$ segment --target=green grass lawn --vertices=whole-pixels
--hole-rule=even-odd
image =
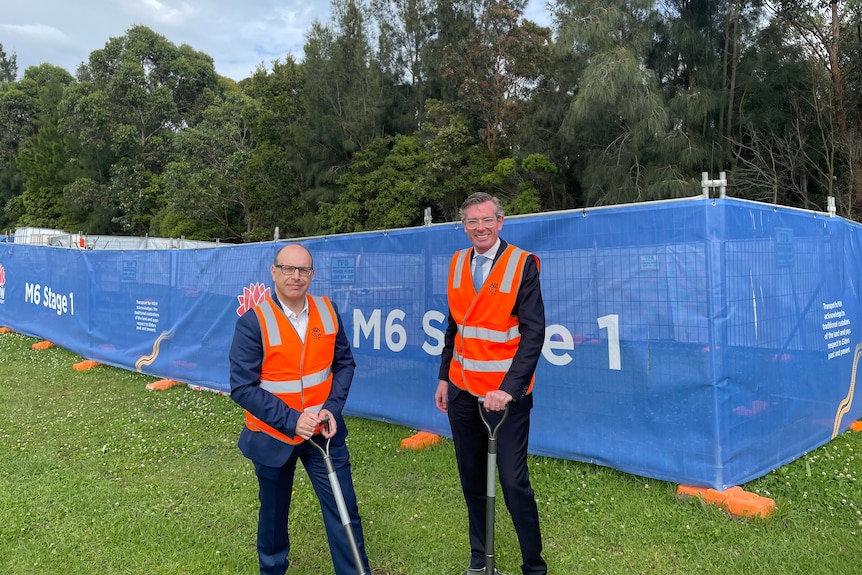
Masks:
[[[0,337],[0,375],[3,411],[0,421],[0,573],[15,575],[215,574],[250,575],[257,573],[255,545],[257,485],[251,465],[234,446],[243,422],[243,412],[226,396],[179,387],[150,393],[145,386],[156,378],[105,366],[78,373],[71,367],[82,358],[63,349],[31,350],[34,338],[4,333]],[[547,558],[552,575],[597,574],[849,574],[862,572],[862,482],[862,433],[846,432],[826,445],[742,488],[775,499],[778,508],[769,520],[740,519],[694,499],[677,499],[676,484],[648,479],[589,464],[531,456],[530,468],[539,506]],[[460,575],[469,559],[465,513],[450,440],[421,451],[400,450],[399,442],[416,430],[379,422],[348,418],[354,473],[369,555],[375,575]],[[299,470],[291,513],[292,563],[287,575],[327,575],[332,571],[316,500],[304,472]],[[511,575],[520,574],[517,542],[499,496],[496,535],[497,567]]]

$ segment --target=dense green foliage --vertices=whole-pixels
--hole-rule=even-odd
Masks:
[[[277,227],[283,237],[420,225],[429,206],[435,221],[452,221],[464,196],[480,190],[501,196],[512,214],[697,195],[704,171],[712,178],[726,171],[732,196],[825,211],[832,196],[840,216],[862,216],[862,39],[862,10],[858,1],[760,0],[607,0],[553,0],[553,32],[521,17],[526,0],[333,0],[332,21],[308,29],[301,63],[289,55],[237,82],[216,75],[211,57],[186,45],[178,46],[144,26],[134,26],[93,53],[74,75],[49,64],[29,67],[19,80],[15,55],[0,53],[0,231],[20,225],[61,228],[74,233],[154,235],[239,242],[269,240]]]

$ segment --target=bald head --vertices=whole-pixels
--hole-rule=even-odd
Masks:
[[[285,260],[291,259],[307,257],[308,263],[300,265],[313,267],[313,257],[310,251],[302,245],[297,243],[285,245],[277,252],[273,261],[274,265],[284,264],[299,265]]]
[[[295,313],[300,313],[304,307],[308,288],[314,276],[312,255],[308,249],[299,244],[289,244],[280,249],[277,253],[271,268],[271,273],[278,299]]]

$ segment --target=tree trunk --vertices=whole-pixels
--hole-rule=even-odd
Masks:
[[[733,127],[733,116],[735,101],[735,87],[738,64],[738,48],[739,26],[740,15],[742,10],[741,4],[743,0],[731,0],[728,5],[728,21],[732,20],[732,26],[730,29],[730,43],[732,47],[732,52],[730,58],[730,78],[728,90],[727,107],[726,146],[726,155],[729,171],[733,172],[736,166],[736,162],[734,158],[732,145]],[[725,45],[729,45],[727,39]],[[726,31],[728,27],[726,24]]]

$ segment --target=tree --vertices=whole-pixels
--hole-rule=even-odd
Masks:
[[[335,202],[343,190],[336,182],[350,164],[353,154],[383,134],[385,107],[383,76],[376,56],[370,46],[364,14],[368,12],[361,2],[348,0],[333,2],[333,27],[326,27],[315,21],[304,48],[304,81],[302,93],[303,125],[297,147],[291,152],[302,159],[300,174],[305,185],[304,198],[309,212],[316,213],[318,204]]]
[[[0,43],[0,85],[7,83],[11,83],[15,81],[17,77],[17,54],[14,52],[8,56],[3,47],[2,43]]]
[[[339,179],[339,184],[344,185],[345,190],[334,204],[323,204],[319,214],[321,233],[356,232],[366,230],[404,227],[422,224],[424,207],[437,200],[437,190],[429,186],[425,176],[429,159],[416,137],[399,135],[392,137],[380,137],[355,154],[348,172]]]
[[[837,132],[839,157],[845,167],[840,171],[846,175],[850,211],[857,219],[862,213],[862,117],[858,112],[862,107],[862,69],[857,61],[862,41],[857,30],[862,19],[862,8],[856,0],[822,2],[811,0],[777,0],[766,3],[773,15],[781,20],[793,34],[790,39],[811,52],[811,56],[828,72],[831,86],[831,107]]]
[[[145,26],[133,26],[124,36],[111,38],[102,49],[92,52],[87,62],[78,69],[78,85],[69,90],[63,104],[64,114],[60,129],[75,140],[76,156],[80,159],[81,177],[91,178],[107,195],[101,202],[115,214],[114,219],[118,231],[143,235],[149,232],[149,223],[161,204],[162,184],[161,174],[174,153],[172,141],[176,134],[198,122],[204,109],[216,96],[220,89],[212,58],[185,45],[177,47]]]
[[[456,110],[454,105],[428,99],[426,103],[426,112],[421,128],[415,134],[428,156],[428,187],[438,191],[437,198],[432,206],[432,214],[435,221],[454,221],[458,219],[458,210],[464,199],[474,192],[484,190],[483,177],[494,169],[494,160],[489,150],[482,142],[478,141],[466,116]]]
[[[548,62],[547,44],[550,31],[529,22],[521,22],[520,14],[526,4],[525,0],[487,1],[472,7],[480,11],[462,19],[476,22],[463,37],[455,38],[444,48],[446,59],[444,75],[457,91],[457,104],[476,125],[480,136],[493,156],[505,157],[510,154],[512,133],[522,112],[522,104],[529,96],[532,88],[541,76],[542,65]]]
[[[29,140],[28,144],[18,155],[17,164],[26,179],[22,199],[26,212],[20,222],[25,225],[52,228],[59,227],[63,209],[63,188],[69,181],[66,170],[68,159],[68,152],[62,137],[53,124],[47,123],[39,129],[36,135]]]
[[[570,50],[579,51],[584,59],[584,68],[578,79],[576,93],[562,128],[581,150],[585,159],[581,179],[587,190],[586,204],[621,203],[675,197],[692,193],[694,178],[686,172],[689,144],[685,133],[677,131],[672,112],[658,83],[656,73],[645,66],[659,15],[648,0],[599,4],[584,0],[558,0],[557,14],[563,21],[558,42]]]
[[[63,229],[80,230],[88,234],[110,234],[117,229],[115,219],[118,215],[112,205],[106,205],[103,200],[106,194],[106,185],[86,177],[80,177],[63,187]]]
[[[529,154],[520,164],[513,158],[505,158],[498,161],[492,172],[482,177],[482,183],[489,187],[493,193],[508,203],[506,207],[506,213],[510,215],[535,213],[542,211],[542,203],[536,187],[537,181],[545,182],[558,172],[556,166],[541,154]]]
[[[731,172],[733,189],[746,198],[825,211],[834,181],[837,175],[835,161],[838,143],[833,113],[829,106],[831,100],[829,76],[826,71],[808,57],[802,47],[786,40],[790,35],[781,19],[773,19],[769,26],[763,29],[752,46],[742,54],[740,62],[740,91],[745,94],[744,105],[739,107],[739,129],[732,139],[733,153],[737,167]],[[839,214],[850,215],[843,208],[844,202],[838,202]]]
[[[288,56],[284,62],[277,60],[272,63],[270,73],[261,65],[251,77],[242,82],[242,91],[256,101],[258,105],[248,107],[246,111],[249,116],[255,138],[259,142],[265,141],[284,150],[290,156],[289,150],[296,150],[302,139],[302,130],[306,115],[302,94],[305,80],[306,68],[294,60],[293,56]]]
[[[207,108],[200,123],[177,134],[175,141],[178,159],[169,164],[165,172],[165,207],[158,223],[163,234],[173,236],[183,235],[196,239],[224,239],[230,241],[261,241],[272,237],[273,230],[296,205],[296,199],[281,189],[279,176],[284,166],[283,156],[270,144],[255,146],[249,119],[259,115],[259,103],[239,92],[230,92],[220,101]]]
[[[0,207],[0,231],[15,225],[19,216],[23,215],[23,203],[16,201],[13,208],[11,203],[14,198],[19,198],[24,190],[25,177],[17,167],[17,158],[19,151],[36,131],[35,118],[38,112],[37,91],[24,89],[16,82],[0,85]]]
[[[15,162],[24,180],[23,192],[21,198],[24,212],[21,216],[21,224],[45,227],[58,227],[62,224],[63,206],[63,187],[72,180],[68,141],[58,129],[60,111],[59,104],[66,87],[73,79],[64,69],[48,64],[42,64],[37,67],[29,67],[18,86],[32,94],[35,106],[31,120],[35,134],[22,143]]]
[[[426,84],[428,72],[422,61],[434,37],[436,26],[434,15],[437,0],[371,0],[371,8],[379,27],[379,44],[378,54],[382,70],[394,85],[400,86],[406,93],[407,104],[405,112],[404,124],[410,126],[410,131],[416,128],[417,119],[424,113],[424,103],[427,96]]]

